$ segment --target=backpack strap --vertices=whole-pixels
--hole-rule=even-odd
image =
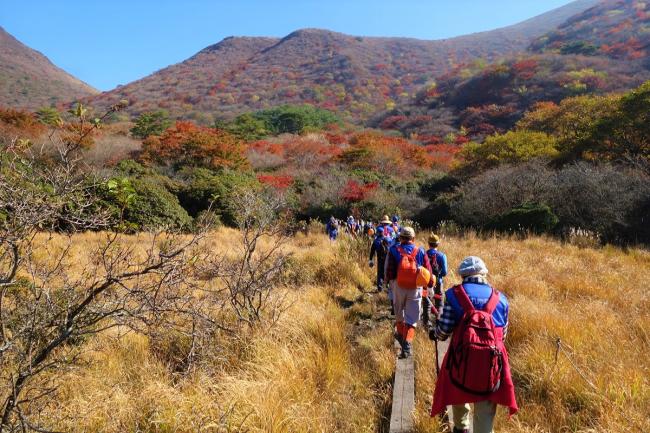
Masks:
[[[419,253],[419,249],[416,244],[414,247],[413,251],[409,254],[408,255],[401,245],[397,247],[397,248],[401,256],[405,255],[408,256],[414,259],[416,258],[418,253]]]
[[[468,296],[462,284],[461,284],[454,287],[454,293],[460,305],[463,309],[465,313],[475,310],[474,306]]]
[[[465,312],[476,310],[473,304],[469,298],[462,284],[454,287],[454,293],[459,303]],[[492,288],[492,292],[490,297],[485,305],[482,310],[483,311],[491,315],[495,310],[498,304],[500,299],[499,292]]]
[[[492,293],[488,301],[485,305],[483,309],[483,311],[489,314],[492,314],[495,310],[498,304],[500,299],[499,292],[496,290],[492,288]]]

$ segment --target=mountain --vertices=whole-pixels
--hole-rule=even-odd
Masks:
[[[534,41],[530,49],[535,52],[549,52],[565,54],[580,54],[593,56],[600,55],[623,60],[633,60],[641,58],[648,58],[650,51],[650,9],[647,2],[635,0],[607,0],[573,17],[553,31],[548,33]]]
[[[534,39],[527,51],[492,64],[474,62],[463,65],[440,77],[435,84],[422,87],[411,100],[375,117],[369,124],[388,130],[398,130],[408,136],[416,135],[425,143],[436,143],[449,134],[464,130],[470,138],[479,138],[509,129],[521,118],[524,112],[540,101],[558,102],[567,97],[589,94],[601,94],[631,90],[650,78],[650,6],[645,2],[630,0],[606,0],[570,18],[555,29]]]
[[[127,98],[131,103],[128,110],[132,115],[160,108],[166,109],[174,116],[209,122],[214,116],[229,117],[242,112],[283,104],[309,103],[341,112],[352,119],[365,119],[378,109],[389,108],[413,95],[423,84],[463,63],[479,58],[487,62],[522,51],[535,39],[555,28],[570,17],[596,4],[598,0],[580,0],[563,7],[510,27],[445,40],[431,41],[402,38],[359,37],[317,29],[298,30],[281,39],[232,37],[206,48],[184,62],[168,67],[142,79],[87,100],[91,105],[102,107]]]
[[[14,108],[23,108],[33,110],[43,106],[66,102],[98,93],[98,91],[52,64],[49,59],[39,52],[28,47],[16,39],[0,26],[0,105],[10,106]]]

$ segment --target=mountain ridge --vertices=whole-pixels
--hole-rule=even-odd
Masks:
[[[575,14],[597,4],[599,0],[581,0],[506,28],[432,41],[412,38],[354,36],[322,29],[307,28],[296,30],[281,38],[232,36],[201,50],[186,60],[162,69],[131,83],[86,99],[91,105],[108,106],[116,100],[127,99],[132,103],[127,111],[133,115],[160,108],[168,110],[173,117],[193,119],[207,123],[214,117],[232,117],[243,112],[284,104],[308,103],[343,113],[344,117],[355,120],[365,119],[378,109],[389,108],[398,101],[411,96],[422,85],[449,71],[458,64],[478,59],[488,62],[523,51],[535,39]]]
[[[60,68],[42,53],[24,44],[0,26],[0,104],[14,107],[34,110],[40,107],[58,104],[82,97],[99,93],[99,91]]]

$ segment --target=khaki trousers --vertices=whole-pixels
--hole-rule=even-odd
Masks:
[[[480,402],[474,403],[473,420],[473,433],[493,433],[494,418],[496,413],[496,404],[486,400]],[[456,428],[463,429],[470,429],[470,421],[469,417],[470,407],[469,403],[464,405],[456,405],[452,406],[452,420]]]
[[[395,281],[392,281],[394,310],[396,322],[405,322],[408,326],[416,327],[420,318],[421,308],[422,290],[421,288],[413,289],[404,289],[398,286]]]

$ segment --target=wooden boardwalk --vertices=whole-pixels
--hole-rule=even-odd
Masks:
[[[414,358],[410,357],[406,359],[397,359],[394,379],[392,407],[389,433],[411,433],[414,427],[413,420],[413,415],[415,408],[415,381]],[[397,342],[395,346],[399,347]]]
[[[410,357],[406,359],[397,359],[396,363],[390,424],[390,433],[412,433],[414,427],[413,416],[415,408],[415,378],[414,357]],[[441,364],[449,345],[449,340],[438,343],[438,355],[439,361]],[[450,420],[452,419],[449,407],[448,411]],[[450,430],[454,427],[450,421]],[[396,348],[399,348],[399,344],[395,343]],[[472,432],[472,427],[470,424],[470,433]]]

